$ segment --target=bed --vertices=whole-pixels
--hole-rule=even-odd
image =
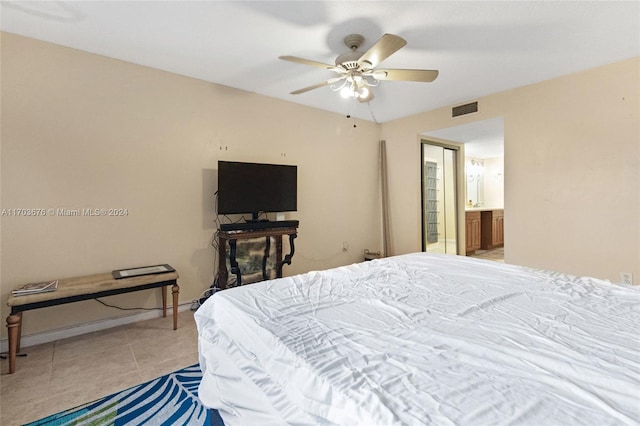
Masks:
[[[218,409],[226,425],[516,425],[640,425],[640,290],[603,281],[458,256],[423,253],[413,253],[279,279],[218,292],[196,311],[202,379],[198,394],[205,407]]]

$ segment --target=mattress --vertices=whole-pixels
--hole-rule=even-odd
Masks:
[[[534,425],[640,425],[640,290],[590,278],[572,276],[458,256],[423,253],[414,253],[274,280],[218,292],[203,304],[195,314],[199,336],[200,360],[204,375],[198,394],[205,406],[219,409],[226,424],[449,425],[529,424]]]

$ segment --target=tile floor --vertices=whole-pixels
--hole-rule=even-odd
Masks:
[[[500,247],[490,250],[477,250],[473,255],[469,255],[472,257],[489,260],[500,262],[504,263],[504,247]]]
[[[192,311],[179,312],[178,330],[173,331],[171,316],[149,320],[31,347],[22,348],[27,357],[17,357],[16,373],[8,375],[8,360],[1,360],[0,391],[0,425],[13,426],[36,420],[51,414],[80,405],[144,382],[198,362],[197,333]]]

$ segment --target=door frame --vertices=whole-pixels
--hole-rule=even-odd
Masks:
[[[456,254],[461,255],[465,255],[466,240],[465,235],[464,212],[465,183],[464,182],[464,161],[465,155],[464,148],[464,144],[424,135],[419,135],[419,141],[420,147],[419,151],[420,159],[420,214],[421,222],[420,226],[422,251],[426,251],[424,225],[424,211],[423,168],[423,148],[424,144],[450,149],[456,151],[455,156],[454,169],[456,183],[455,188],[456,193],[455,198],[456,243]]]

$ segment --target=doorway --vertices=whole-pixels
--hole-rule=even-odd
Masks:
[[[506,217],[504,186],[504,119],[500,117],[487,119],[429,131],[421,134],[422,138],[460,145],[458,169],[459,189],[458,207],[459,221],[458,235],[460,254],[466,254],[469,237],[468,221],[464,217],[481,214],[482,210],[502,212]],[[504,260],[504,248],[496,248],[495,252],[487,253]],[[479,243],[475,254],[482,255],[481,233],[476,239]],[[501,222],[504,240],[504,218]]]
[[[458,241],[457,234],[457,198],[456,167],[458,152],[458,148],[435,142],[423,140],[421,144],[421,183],[422,251],[452,254],[457,254]]]

